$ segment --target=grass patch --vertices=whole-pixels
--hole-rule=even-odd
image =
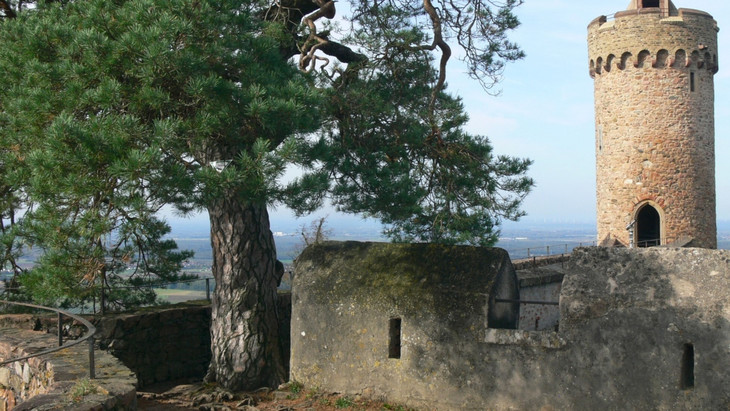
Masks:
[[[300,383],[295,381],[291,383],[290,387],[290,391],[294,394],[299,394],[302,390],[303,389],[303,385]]]
[[[341,397],[336,400],[335,403],[335,407],[339,409],[348,408],[353,407],[354,403],[352,399],[346,396],[345,397]]]
[[[69,394],[70,397],[73,402],[79,402],[84,397],[88,395],[97,393],[98,387],[97,385],[93,383],[87,378],[82,379],[77,381],[74,386],[70,389]]]

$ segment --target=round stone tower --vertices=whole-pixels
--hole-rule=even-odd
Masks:
[[[714,133],[714,91],[713,76],[718,71],[717,42],[718,23],[706,12],[688,9],[677,9],[671,0],[633,0],[627,10],[595,19],[588,27],[590,74],[594,79],[596,136],[598,240],[604,245],[645,246],[677,244],[716,249],[716,219]]]

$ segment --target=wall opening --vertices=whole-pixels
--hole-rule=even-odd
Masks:
[[[693,344],[685,344],[682,357],[681,371],[680,384],[680,389],[686,390],[694,387],[695,378],[694,375],[694,349]]]
[[[601,153],[603,148],[603,125],[599,125],[598,128],[598,149],[599,153]]]
[[[639,211],[636,218],[636,243],[638,247],[651,247],[661,245],[661,225],[660,216],[657,210],[649,204],[645,204]]]
[[[690,72],[690,91],[693,92],[695,91],[695,74],[694,72]]]
[[[643,8],[649,8],[653,7],[656,8],[660,7],[660,0],[643,0],[642,5]]]
[[[389,354],[388,358],[397,359],[401,359],[401,318],[392,318],[389,322]]]

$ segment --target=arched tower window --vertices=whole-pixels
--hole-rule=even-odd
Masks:
[[[636,224],[635,233],[636,243],[638,247],[651,247],[661,245],[661,220],[660,215],[656,208],[649,204],[644,204],[639,210],[636,216]]]

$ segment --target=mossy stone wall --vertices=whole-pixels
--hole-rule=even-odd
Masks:
[[[295,269],[292,309],[292,378],[310,388],[376,398],[426,409],[452,410],[515,409],[729,409],[730,401],[730,307],[730,252],[721,250],[656,248],[639,250],[592,247],[575,250],[565,268],[560,297],[560,325],[558,331],[532,331],[488,328],[489,290],[495,276],[494,271],[506,266],[507,254],[500,250],[484,252],[492,259],[470,260],[462,250],[417,245],[408,252],[407,246],[346,243],[305,250]],[[399,319],[400,355],[393,358],[391,349],[393,319]]]

